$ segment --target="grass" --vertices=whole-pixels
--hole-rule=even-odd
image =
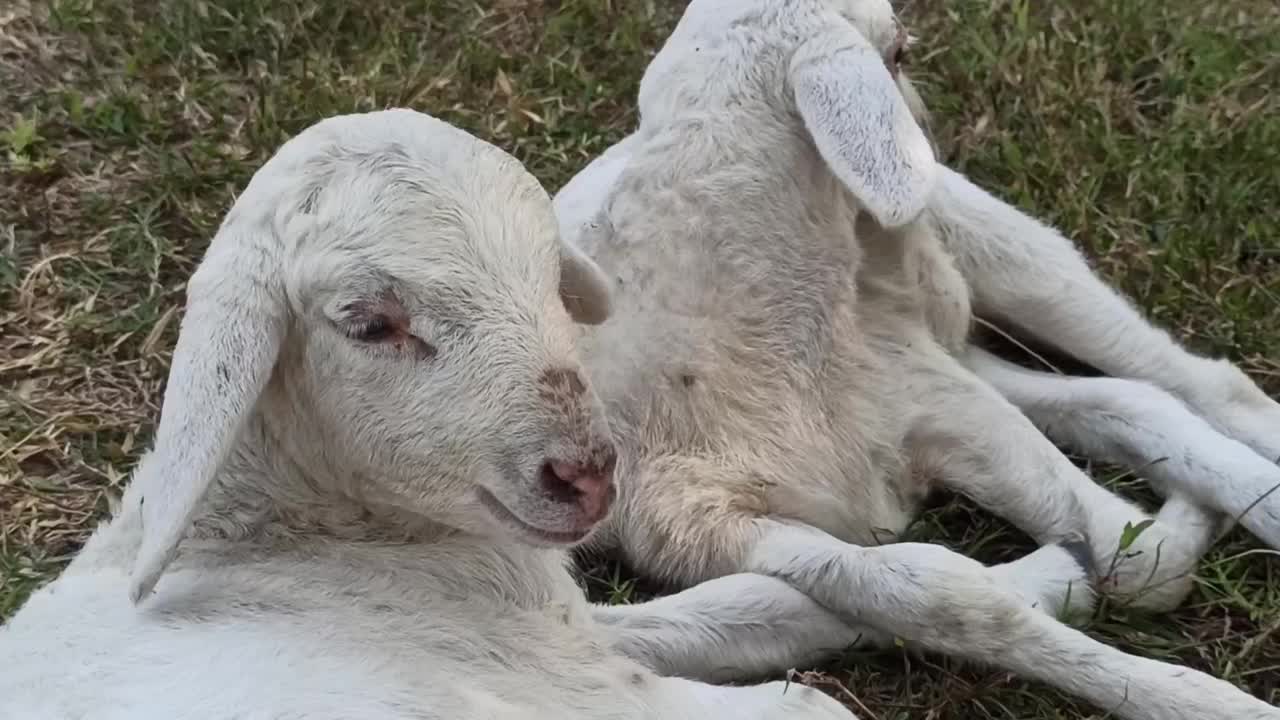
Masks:
[[[0,9],[0,568],[0,619],[57,572],[111,502],[150,437],[174,336],[183,283],[221,217],[254,169],[290,134],[330,114],[398,105],[416,107],[451,121],[515,153],[552,190],[630,128],[638,77],[681,11],[682,3],[614,0],[365,0],[354,4],[336,0],[57,0],[51,3],[11,0]],[[935,114],[934,131],[950,163],[1072,235],[1117,285],[1193,348],[1232,357],[1272,392],[1280,390],[1280,61],[1280,8],[1258,0],[1083,0],[1073,3],[1032,3],[1027,0],[918,0],[903,12],[923,41],[911,63]],[[1280,559],[1235,532],[1203,562],[1197,592],[1178,613],[1156,617],[1109,607],[1088,625],[1089,633],[1131,651],[1207,669],[1274,703],[1280,702]],[[823,686],[877,720],[1103,718],[1107,713],[1010,675],[898,650],[848,656],[798,680]],[[1027,552],[1026,538],[960,500],[923,516],[916,533],[994,562]],[[617,602],[636,598],[646,589],[610,562],[587,572],[593,592]],[[1140,481],[1094,468],[1098,480],[1149,503]]]

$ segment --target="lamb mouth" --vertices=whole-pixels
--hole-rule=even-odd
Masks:
[[[549,543],[559,545],[570,545],[575,544],[586,538],[591,532],[592,528],[576,531],[556,531],[540,528],[530,524],[519,517],[504,504],[490,491],[482,487],[477,487],[477,494],[481,502],[491,514],[504,523],[514,527],[533,539],[542,543]]]

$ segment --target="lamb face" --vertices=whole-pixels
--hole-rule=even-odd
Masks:
[[[512,157],[452,127],[411,111],[391,111],[322,121],[292,140],[256,175],[227,218],[188,287],[188,306],[175,353],[155,450],[138,471],[145,530],[135,578],[137,595],[159,576],[205,490],[250,413],[259,411],[266,426],[314,478],[336,478],[334,491],[471,532],[508,534],[541,546],[577,543],[605,516],[612,501],[613,447],[595,395],[586,382],[574,350],[575,320],[599,321],[608,310],[598,269],[559,243],[548,196]]]
[[[359,162],[321,163],[322,179],[308,197],[315,229],[284,277],[294,322],[279,383],[290,410],[285,418],[310,418],[307,437],[323,436],[327,455],[339,459],[349,477],[368,478],[369,487],[352,489],[373,504],[403,508],[467,530],[485,531],[494,523],[539,544],[579,541],[608,510],[613,452],[596,398],[582,372],[573,346],[577,330],[559,295],[560,249],[547,198],[535,180],[497,150],[475,143],[456,158],[434,158],[391,145]]]

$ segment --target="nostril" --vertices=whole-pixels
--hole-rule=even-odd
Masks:
[[[571,467],[555,462],[548,462],[543,464],[540,473],[540,482],[544,489],[556,500],[562,502],[576,502],[583,492],[575,486],[574,480],[576,473]]]

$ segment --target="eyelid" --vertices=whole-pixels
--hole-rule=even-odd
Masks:
[[[383,315],[376,314],[365,318],[349,317],[337,325],[341,332],[352,341],[368,349],[398,354],[411,351],[418,361],[429,361],[435,359],[439,352],[438,347],[414,331],[412,321],[407,328],[396,328],[394,321]],[[370,322],[381,322],[388,331],[384,337],[366,337],[367,329]]]

